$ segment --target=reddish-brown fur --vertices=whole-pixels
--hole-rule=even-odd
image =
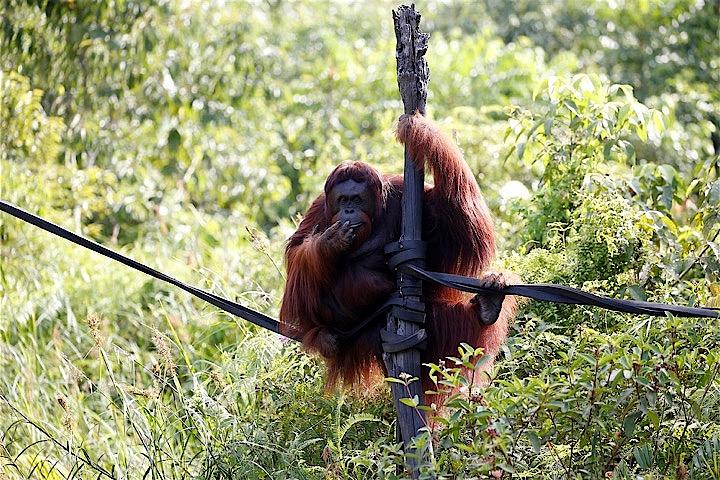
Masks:
[[[373,168],[363,162],[343,162],[327,179],[324,193],[314,201],[296,231],[289,240],[286,251],[287,278],[280,316],[285,333],[300,335],[305,348],[322,354],[326,362],[328,387],[341,382],[348,386],[368,386],[375,374],[383,370],[379,332],[384,321],[376,322],[350,338],[335,342],[331,332],[338,330],[349,330],[366,318],[395,291],[395,275],[385,264],[383,246],[398,239],[401,214],[402,177],[382,176]],[[397,137],[410,151],[418,164],[430,166],[435,186],[425,188],[423,211],[423,239],[428,242],[427,267],[431,270],[477,277],[488,267],[495,254],[495,241],[493,223],[476,181],[457,146],[438,130],[432,122],[418,114],[401,117],[397,127]],[[426,287],[428,344],[422,359],[423,363],[434,362],[445,356],[455,356],[460,342],[482,347],[486,353],[495,356],[507,334],[508,322],[514,315],[516,304],[514,297],[506,297],[498,321],[486,327],[478,320],[477,306],[469,302],[470,296],[458,291],[429,284]],[[371,224],[364,225],[352,250],[336,256],[324,248],[318,237],[334,222],[324,199],[336,184],[349,179],[366,182],[376,196],[376,211]]]

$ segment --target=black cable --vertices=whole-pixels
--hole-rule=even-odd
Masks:
[[[679,317],[702,317],[720,318],[720,309],[709,307],[690,307],[643,301],[616,299],[597,295],[567,286],[552,284],[518,284],[509,285],[499,292],[509,295],[518,295],[537,300],[564,304],[587,305],[625,313],[664,316],[669,313]],[[431,281],[451,288],[473,293],[488,293],[497,291],[483,287],[481,281],[474,278],[436,272],[430,272],[418,267],[410,265],[400,267],[402,271],[427,281]]]
[[[160,280],[167,282],[227,312],[244,319],[254,324],[282,335],[279,322],[273,318],[232,301],[195,287],[188,285],[183,282],[88,239],[83,237],[53,223],[19,208],[7,202],[0,200],[0,210],[46,231],[112,259]]]

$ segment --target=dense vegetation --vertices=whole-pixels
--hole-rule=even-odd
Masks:
[[[391,2],[175,1],[6,0],[0,4],[0,197],[190,282],[275,315],[283,282],[282,244],[334,165],[345,159],[366,160],[386,171],[400,171],[402,150],[393,140],[393,123],[401,111],[395,76]],[[422,2],[423,28],[431,33],[429,114],[457,137],[493,211],[501,241],[498,265],[515,270],[529,282],[558,282],[613,296],[687,304],[720,305],[720,60],[718,3],[710,0],[564,0],[556,2],[485,0],[481,2]],[[404,478],[388,394],[381,390],[369,399],[323,391],[322,366],[291,343],[227,315],[179,291],[0,214],[0,478],[124,478]],[[450,402],[442,427],[433,434],[435,461],[422,470],[439,478],[720,478],[720,329],[717,320],[637,317],[588,308],[536,303],[525,306],[487,386]],[[448,359],[437,374],[448,385],[463,385],[454,361]],[[478,354],[467,346],[457,360],[473,366]]]

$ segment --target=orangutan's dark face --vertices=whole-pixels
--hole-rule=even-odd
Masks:
[[[376,210],[376,200],[377,194],[371,190],[366,182],[360,182],[353,180],[345,180],[334,186],[328,196],[328,204],[331,210],[332,222],[338,222],[342,225],[348,224],[354,231],[357,238],[354,245],[359,245],[369,236],[372,226],[372,219]]]

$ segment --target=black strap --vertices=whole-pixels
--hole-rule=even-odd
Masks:
[[[421,240],[402,240],[385,245],[384,252],[388,258],[387,262],[389,267],[394,270],[400,266],[412,260],[417,260],[424,261],[426,254],[427,243]]]
[[[169,283],[227,312],[244,319],[254,324],[276,333],[281,334],[279,322],[273,318],[244,306],[240,304],[187,284],[99,244],[87,239],[53,223],[30,213],[4,201],[0,200],[0,210],[46,231],[124,264],[158,279]],[[298,341],[299,338],[290,337]]]
[[[370,315],[351,329],[347,330],[333,329],[334,333],[338,335],[342,338],[349,338],[354,336],[370,324],[377,320],[393,306],[401,306],[406,303],[403,298],[396,293],[387,300]]]
[[[654,316],[666,316],[667,312],[679,317],[703,317],[720,318],[720,309],[709,307],[690,307],[651,302],[610,298],[597,295],[571,287],[552,284],[520,284],[508,286],[499,293],[523,296],[532,299],[564,304],[589,305],[620,312],[635,314],[644,314]],[[473,293],[489,293],[498,291],[483,287],[481,281],[477,279],[458,275],[427,271],[415,266],[407,265],[400,268],[405,273],[455,289]]]
[[[334,333],[338,335],[342,338],[351,338],[371,324],[381,318],[393,307],[399,307],[392,313],[395,317],[404,319],[404,320],[422,324],[425,319],[425,307],[424,303],[410,300],[396,292],[368,317],[349,330],[345,330],[333,329]]]
[[[427,338],[427,334],[425,329],[421,329],[408,336],[402,335],[383,329],[381,332],[381,338],[384,352],[389,353],[395,353],[413,348],[424,349]]]

